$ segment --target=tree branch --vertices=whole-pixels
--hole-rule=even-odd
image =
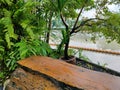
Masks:
[[[80,31],[81,30],[76,30],[79,28],[83,26],[88,22],[96,19],[97,20],[103,20],[105,19],[95,18],[92,18],[88,19],[84,21],[81,22],[80,25],[72,29],[74,30],[71,31],[74,31],[69,34],[75,33]]]
[[[63,17],[62,12],[60,15],[62,21],[66,28],[68,28],[68,26]]]
[[[83,6],[80,11],[77,18],[73,27],[74,28],[75,28],[78,22],[80,16],[83,10],[84,6]]]
[[[82,7],[83,8],[81,8],[77,18],[73,27],[71,32],[69,33],[73,33],[74,32],[74,28],[75,28],[78,22],[80,16],[84,8],[84,4]]]

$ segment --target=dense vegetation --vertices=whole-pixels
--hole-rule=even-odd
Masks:
[[[0,76],[1,78],[5,79],[5,77],[9,75],[9,73],[15,69],[17,65],[16,62],[16,61],[27,57],[33,55],[49,55],[51,51],[51,49],[50,47],[43,39],[46,27],[44,19],[41,14],[41,11],[37,13],[36,13],[38,9],[37,9],[38,7],[37,2],[33,2],[29,0],[30,1],[25,2],[24,0],[13,0],[15,1],[7,0],[6,1],[2,0],[0,6],[1,6],[0,11],[0,32],[0,69],[1,69]]]
[[[69,59],[68,50],[70,38],[73,34],[78,32],[81,31],[87,31],[89,33],[97,32],[100,33],[110,40],[115,40],[119,42],[120,42],[120,37],[119,39],[120,31],[120,13],[116,12],[111,12],[108,7],[110,5],[114,4],[116,5],[120,3],[119,0],[1,0],[0,3],[0,56],[0,76],[3,80],[7,78],[12,71],[14,71],[17,66],[16,61],[17,63],[17,60],[23,59],[32,55],[41,55],[54,57],[56,58],[60,56],[58,55],[63,55],[65,59]],[[62,22],[61,25],[65,28],[61,29],[62,35],[62,40],[59,46],[58,46],[57,50],[54,51],[50,49],[49,42],[50,31],[52,30],[52,26],[56,26],[56,20],[60,20]],[[95,17],[90,18],[81,16],[83,13],[92,10],[94,9],[96,13]],[[70,24],[69,22],[70,20],[74,21]]]

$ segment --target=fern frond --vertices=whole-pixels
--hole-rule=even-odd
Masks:
[[[12,5],[12,1],[10,0],[1,0],[0,3],[8,4],[10,7]]]
[[[31,39],[34,39],[34,35],[35,36],[33,32],[33,29],[31,28],[35,27],[29,24],[31,22],[28,20],[23,20],[21,24],[21,26],[22,26],[25,31],[26,29],[27,34],[29,35]]]
[[[1,22],[3,24],[5,29],[2,30],[5,32],[5,39],[8,45],[8,48],[11,48],[12,42],[11,43],[11,38],[16,39],[17,39],[17,36],[14,32],[14,30],[11,18],[11,11],[9,11],[6,9],[2,10],[4,11],[4,17],[0,20],[0,24]]]
[[[26,57],[28,53],[28,48],[27,41],[24,39],[21,40],[21,41],[15,44],[15,47],[17,47],[20,55],[21,60],[22,59]]]
[[[34,39],[35,36],[33,32],[31,27],[28,27],[26,30],[31,39]]]
[[[6,47],[2,46],[3,41],[4,40],[0,39],[0,60],[4,59],[3,58],[3,54],[5,50],[5,48]]]
[[[9,6],[12,5],[12,1],[10,0],[4,0]]]
[[[7,43],[9,49],[10,47],[11,49],[11,44],[10,37],[8,33],[5,33],[5,39]]]
[[[0,52],[4,52],[4,47],[2,46],[0,46]]]

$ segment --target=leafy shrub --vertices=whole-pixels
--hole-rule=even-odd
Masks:
[[[22,0],[3,0],[1,1],[0,2],[0,40],[0,82],[1,80],[3,81],[7,78],[8,78],[11,72],[14,71],[17,66],[17,64],[16,62],[21,59],[23,59],[32,55],[41,55],[46,56],[50,55],[51,51],[51,50],[50,46],[41,39],[39,38],[43,36],[45,31],[44,30],[42,26],[41,27],[40,22],[42,22],[42,25],[45,24],[41,17],[36,15],[35,13],[37,9],[38,8],[36,8],[39,2],[35,2],[31,0],[26,0],[28,1]]]

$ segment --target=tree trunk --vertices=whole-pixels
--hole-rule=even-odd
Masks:
[[[54,13],[50,12],[50,15],[48,23],[48,31],[46,36],[47,38],[46,37],[46,42],[49,43],[50,33],[52,27],[51,26],[52,22],[52,18],[53,14]]]
[[[66,36],[65,37],[66,39],[64,43],[65,44],[64,55],[64,59],[68,60],[69,59],[68,52],[69,45],[70,35],[69,27],[68,26],[65,19],[63,17],[62,12],[60,15],[62,21],[66,28]]]
[[[64,57],[67,61],[69,59],[68,56],[68,52],[69,42],[68,42],[66,43],[65,44],[65,48],[64,53]]]
[[[68,52],[69,45],[70,37],[70,33],[68,29],[66,27],[66,33],[67,31],[66,37],[67,39],[65,43],[64,56],[64,57],[67,61],[69,59]]]

